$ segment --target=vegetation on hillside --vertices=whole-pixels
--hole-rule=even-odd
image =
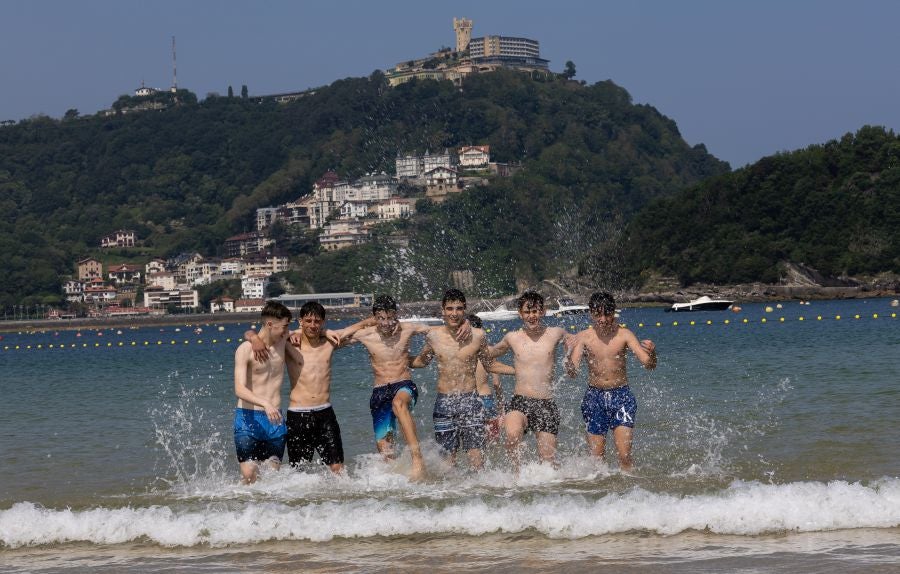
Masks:
[[[880,127],[865,127],[853,134],[799,151],[774,155],[740,170],[706,180],[675,195],[652,201],[630,224],[627,259],[632,277],[654,271],[677,276],[681,284],[704,283],[778,282],[780,262],[804,263],[829,277],[900,271],[900,137]]]
[[[433,207],[399,229],[410,236],[410,248],[400,249],[378,236],[373,244],[333,254],[316,254],[306,236],[293,234],[294,256],[303,264],[285,281],[302,290],[395,287],[410,295],[430,296],[447,284],[449,271],[469,269],[485,293],[513,291],[515,280],[539,279],[579,267],[588,274],[606,269],[610,242],[620,241],[601,230],[618,229],[649,200],[672,194],[707,177],[728,172],[728,166],[708,154],[703,146],[688,147],[673,122],[647,105],[633,105],[627,91],[608,81],[588,86],[557,78],[537,79],[507,71],[469,77],[461,90],[448,82],[416,81],[391,89],[378,71],[369,77],[340,80],[286,105],[246,98],[211,97],[199,102],[187,97],[169,109],[114,116],[56,120],[40,116],[0,129],[0,270],[0,305],[59,301],[60,277],[73,273],[75,260],[96,253],[99,238],[117,229],[135,229],[147,252],[163,257],[192,249],[207,255],[221,254],[224,238],[253,228],[255,209],[300,198],[328,168],[353,178],[374,171],[392,172],[397,153],[435,151],[467,144],[489,144],[493,161],[522,163],[524,169],[515,176]]]

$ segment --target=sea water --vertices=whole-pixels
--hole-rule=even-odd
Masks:
[[[558,468],[537,464],[533,438],[526,435],[526,462],[518,474],[511,472],[500,444],[489,446],[484,472],[446,465],[432,440],[431,411],[436,393],[434,368],[414,372],[421,395],[413,412],[430,474],[424,484],[407,481],[408,453],[389,463],[376,456],[368,407],[372,376],[366,351],[355,344],[334,352],[332,401],[341,426],[348,469],[340,478],[315,464],[265,473],[255,485],[239,485],[231,428],[233,409],[233,352],[248,323],[5,333],[0,341],[0,384],[5,406],[0,427],[0,572],[155,571],[174,569],[237,572],[250,570],[339,572],[422,571],[540,572],[545,570],[660,572],[716,571],[791,572],[897,571],[900,555],[900,326],[888,299],[784,304],[768,312],[763,304],[744,305],[742,312],[663,313],[661,309],[623,309],[619,321],[658,346],[659,367],[649,372],[629,357],[629,381],[638,401],[634,474],[619,473],[611,444],[604,463],[587,457],[579,405],[587,381],[566,379],[558,367],[555,388],[562,415]],[[519,321],[485,324],[492,343],[519,326]],[[572,332],[588,327],[587,316],[547,320]],[[507,398],[514,382],[504,377]]]

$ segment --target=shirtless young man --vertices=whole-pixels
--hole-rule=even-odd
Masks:
[[[568,336],[564,329],[557,327],[547,327],[542,323],[545,312],[543,296],[535,292],[525,292],[518,299],[519,314],[523,324],[521,329],[507,333],[499,343],[488,350],[491,357],[499,357],[511,349],[514,356],[516,383],[513,396],[506,408],[505,425],[508,453],[515,468],[519,467],[519,451],[521,439],[526,431],[531,430],[535,435],[540,461],[554,464],[560,419],[559,410],[553,398],[553,378],[556,349]]]
[[[287,431],[281,411],[281,388],[284,377],[285,359],[299,367],[303,366],[303,359],[298,352],[286,343],[291,315],[290,310],[277,302],[266,302],[261,314],[262,327],[258,338],[268,351],[270,360],[264,363],[254,360],[250,342],[241,343],[235,353],[234,388],[238,399],[234,419],[234,439],[242,480],[245,484],[254,483],[258,475],[258,468],[261,463],[275,469],[279,467],[285,448],[285,436]]]
[[[628,386],[625,354],[626,348],[630,349],[647,370],[656,368],[657,360],[655,345],[649,338],[639,342],[636,336],[628,329],[619,325],[615,316],[615,301],[609,293],[594,293],[589,300],[589,307],[594,325],[578,334],[574,339],[566,367],[567,375],[573,378],[578,375],[582,356],[587,356],[589,378],[588,385],[581,407],[587,430],[587,441],[592,455],[602,459],[605,453],[606,433],[612,428],[621,471],[630,471],[633,466],[631,449],[636,410],[636,401]]]
[[[369,354],[374,376],[374,386],[370,402],[376,445],[379,453],[390,459],[395,456],[394,447],[397,423],[410,450],[412,461],[411,478],[416,481],[424,477],[425,468],[420,446],[411,412],[418,398],[418,390],[411,377],[409,361],[409,347],[412,336],[419,333],[426,334],[433,328],[423,323],[406,322],[401,323],[397,317],[398,307],[394,299],[386,294],[375,298],[372,311],[375,324],[352,334],[346,342],[359,342],[365,346]],[[462,335],[467,334],[468,326],[463,331]]]
[[[427,366],[432,357],[437,357],[438,379],[437,385],[438,395],[435,403],[433,416],[435,437],[451,464],[455,463],[456,453],[460,448],[467,451],[469,462],[474,471],[483,468],[483,449],[486,442],[484,407],[478,395],[476,384],[476,368],[480,360],[491,373],[494,369],[493,361],[487,354],[487,344],[484,332],[480,329],[472,329],[470,337],[459,340],[459,331],[466,322],[466,298],[460,290],[450,289],[442,297],[442,311],[444,325],[430,328],[426,337],[429,348],[410,362],[413,367]]]
[[[287,364],[291,383],[290,403],[287,415],[287,449],[291,465],[296,467],[303,461],[311,462],[316,452],[321,460],[335,474],[342,473],[344,466],[344,456],[339,425],[330,401],[331,367],[333,352],[339,345],[340,339],[351,335],[371,322],[370,320],[360,322],[341,331],[333,332],[325,330],[326,312],[323,306],[314,300],[304,304],[299,312],[300,329],[292,333],[288,347],[302,355],[302,370],[291,362]],[[245,335],[259,361],[264,361],[270,357],[260,345],[261,333],[258,337],[253,331],[248,331]]]

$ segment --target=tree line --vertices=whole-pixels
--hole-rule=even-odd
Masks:
[[[370,244],[330,253],[319,252],[314,236],[303,230],[277,228],[278,245],[287,249],[297,266],[282,277],[282,288],[296,291],[391,290],[409,298],[429,298],[447,286],[452,271],[471,271],[479,296],[512,293],[517,285],[560,276],[580,275],[602,285],[637,286],[647,269],[674,274],[684,282],[770,279],[779,259],[802,261],[830,274],[896,269],[896,197],[894,166],[898,145],[894,134],[875,128],[793,154],[779,154],[735,172],[700,145],[688,146],[674,122],[649,105],[635,105],[627,91],[609,80],[589,85],[559,77],[534,78],[507,70],[467,77],[461,86],[428,80],[389,87],[381,73],[340,80],[288,103],[234,97],[183,98],[165,110],[64,120],[35,117],[0,130],[0,305],[60,301],[60,276],[74,273],[74,261],[96,253],[100,237],[117,229],[134,229],[142,240],[141,256],[169,256],[185,251],[221,256],[225,237],[255,228],[255,209],[298,199],[329,169],[351,178],[375,171],[392,173],[397,153],[435,151],[466,145],[489,145],[493,161],[522,164],[521,171],[436,204],[419,199],[414,219],[378,226]],[[840,214],[851,214],[849,223],[837,223]]]

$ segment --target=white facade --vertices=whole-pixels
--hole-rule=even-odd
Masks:
[[[148,276],[153,273],[158,273],[166,271],[166,265],[164,260],[156,258],[148,262],[145,266],[145,276]]]
[[[263,299],[265,296],[265,290],[269,283],[269,278],[265,275],[255,275],[251,276],[246,276],[241,279],[242,293],[242,297],[246,299]]]
[[[490,162],[489,146],[465,146],[460,148],[458,153],[459,159],[459,165],[464,168],[482,168],[487,167]]]
[[[220,273],[223,275],[239,275],[243,273],[244,269],[244,260],[237,258],[230,258],[222,261],[220,267]]]
[[[210,310],[212,313],[223,312],[234,312],[235,308],[235,301],[232,299],[227,297],[223,297],[219,300],[214,300],[210,301]]]
[[[395,178],[382,172],[381,174],[368,174],[354,182],[350,191],[344,200],[354,200],[371,202],[384,200],[397,193],[397,182]]]
[[[77,302],[83,301],[83,292],[84,286],[82,282],[73,280],[68,280],[63,286],[66,301]]]
[[[144,306],[150,308],[165,308],[173,304],[183,309],[192,309],[199,306],[198,292],[195,290],[165,290],[149,289],[144,292]]]
[[[360,221],[352,220],[342,220],[331,222],[324,227],[323,233],[319,238],[320,244],[324,250],[335,250],[354,245],[362,244],[367,242],[369,237],[368,231]]]
[[[392,220],[410,217],[415,211],[414,204],[414,200],[403,198],[392,198],[377,205],[375,210],[378,220]]]
[[[453,167],[454,163],[451,155],[447,150],[442,154],[430,154],[426,152],[422,159],[423,167],[423,171],[425,174],[434,169],[442,167],[449,169]]]
[[[132,247],[135,245],[136,239],[136,235],[134,231],[118,230],[113,233],[101,239],[101,248]]]
[[[164,271],[162,272],[157,272],[151,273],[146,276],[146,282],[148,286],[158,287],[167,290],[174,290],[176,286],[176,281],[173,273]]]
[[[487,36],[479,38],[472,38],[469,43],[470,56],[473,58],[496,56],[505,56],[523,58],[540,58],[540,49],[538,41],[526,38],[516,37],[494,36]]]
[[[338,217],[341,219],[364,218],[368,215],[368,204],[360,201],[347,201],[342,204],[338,210]]]
[[[414,179],[419,177],[423,171],[420,157],[407,154],[403,156],[398,155],[395,161],[395,170],[397,178],[401,178]]]
[[[441,167],[429,171],[425,174],[427,186],[456,186],[457,180],[458,179],[456,170],[451,168]]]
[[[115,301],[117,293],[116,289],[112,287],[100,286],[95,287],[84,287],[84,301],[87,303],[109,303]]]

